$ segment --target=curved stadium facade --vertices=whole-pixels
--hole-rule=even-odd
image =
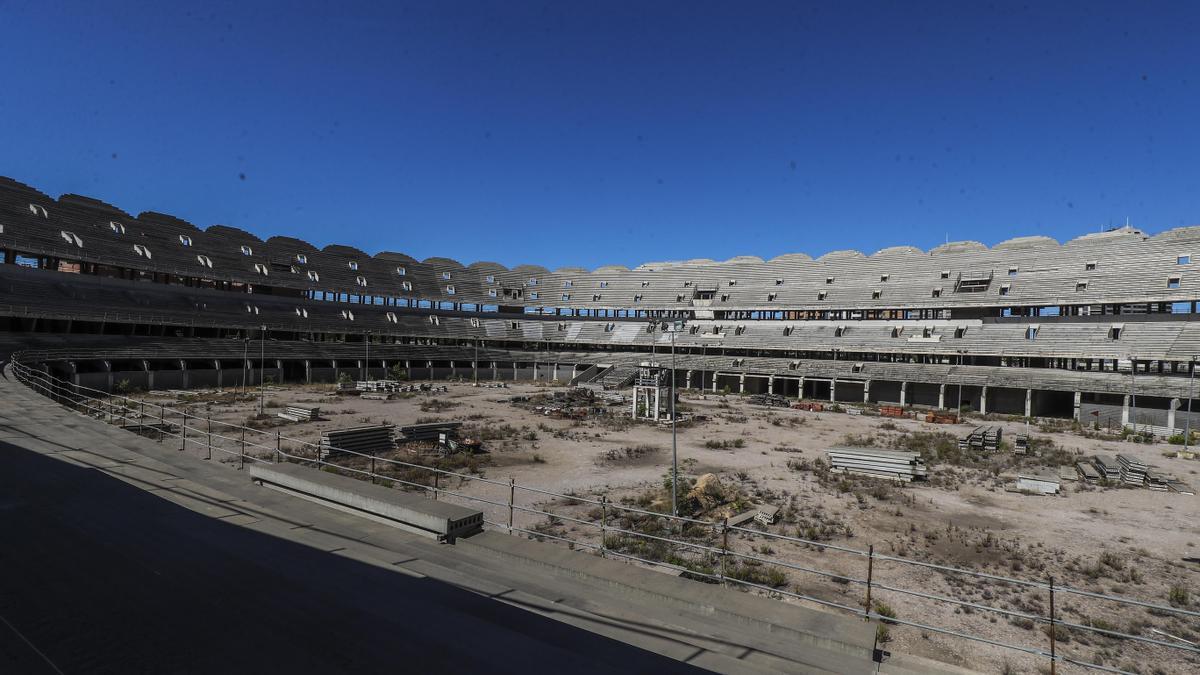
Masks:
[[[674,341],[678,386],[843,401],[862,401],[1077,419],[1086,424],[1146,424],[1166,430],[1185,427],[1200,333],[1195,317],[1200,227],[1174,229],[1152,236],[1127,227],[1059,243],[1044,237],[1021,237],[992,246],[958,241],[925,252],[913,247],[887,248],[872,255],[842,250],[814,259],[798,253],[767,260],[751,257],[581,269],[459,263],[449,258],[414,259],[399,253],[368,253],[336,244],[321,249],[289,236],[264,240],[225,225],[201,229],[172,216],[149,212],[135,216],[95,199],[68,194],[56,199],[12,179],[0,179],[0,285],[6,298],[0,304],[6,352],[27,348],[30,360],[77,384],[110,390],[117,381],[155,389],[237,384],[266,377],[279,381],[332,381],[340,374],[381,376],[400,366],[413,378],[552,379],[620,386],[631,380],[638,363],[662,358]]]

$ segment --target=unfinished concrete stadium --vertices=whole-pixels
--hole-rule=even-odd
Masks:
[[[440,581],[588,634],[558,636],[555,648],[578,655],[618,649],[584,642],[597,634],[638,654],[613,651],[595,670],[695,667],[720,672],[964,672],[1013,662],[1022,667],[1126,669],[1120,658],[1082,645],[1132,644],[1126,654],[1163,664],[1167,673],[1192,669],[1200,651],[1187,637],[1200,613],[1187,596],[1162,602],[1107,588],[1104,592],[1056,583],[1052,569],[1032,577],[959,567],[950,560],[854,545],[850,533],[816,537],[763,504],[733,517],[662,512],[645,504],[458,471],[213,419],[151,393],[229,391],[340,383],[366,398],[381,389],[355,381],[457,382],[462,386],[579,386],[596,397],[644,387],[647,368],[661,374],[648,424],[660,425],[658,391],[720,397],[722,407],[798,401],[888,416],[1008,417],[1160,438],[1191,435],[1200,328],[1196,316],[1200,226],[1151,235],[1127,226],[1063,242],[1026,236],[992,246],[956,241],[928,251],[898,246],[868,255],[857,251],[658,263],[594,269],[515,267],[312,245],[283,235],[266,239],[220,224],[203,229],[166,214],[133,215],[93,198],[67,194],[56,199],[12,179],[0,178],[0,322],[0,354],[10,355],[2,395],[4,443],[115,477],[192,511],[369,567]],[[1150,632],[1055,613],[1065,593],[1071,603],[1114,602],[1177,617]],[[1049,608],[945,591],[899,571],[915,565],[920,574],[961,575],[1050,600]],[[897,605],[902,601],[945,603],[953,613],[995,613],[1013,634],[1039,627],[1022,642]],[[775,550],[794,545],[799,550],[850,555],[847,567],[821,568]],[[294,396],[282,417],[305,424],[319,413]],[[634,536],[689,549],[651,555]],[[814,573],[837,591],[817,591],[798,579]],[[968,654],[982,644],[1002,655],[975,663]],[[750,573],[763,565],[782,568],[781,581]],[[548,497],[576,510],[550,511]]]

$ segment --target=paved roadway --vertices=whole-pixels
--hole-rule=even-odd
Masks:
[[[296,672],[488,673],[699,672],[691,666],[430,579],[405,576],[198,514],[92,469],[79,467],[0,441],[0,673],[273,673]]]

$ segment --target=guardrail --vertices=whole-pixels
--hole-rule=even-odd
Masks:
[[[674,570],[692,578],[808,602],[858,615],[882,626],[903,626],[999,647],[1048,662],[1052,673],[1060,663],[1119,674],[1127,671],[1062,653],[1058,638],[1060,631],[1076,631],[1200,656],[1199,645],[1154,629],[1155,634],[1175,641],[1137,635],[1101,626],[1071,622],[1060,617],[1055,605],[1065,597],[1107,602],[1166,615],[1200,620],[1199,611],[1060,585],[1051,574],[1043,580],[1020,579],[875,552],[874,545],[861,549],[750,528],[660,513],[610,501],[560,493],[476,475],[335,448],[322,450],[321,445],[264,430],[215,420],[159,404],[76,385],[22,361],[20,353],[12,355],[12,368],[18,381],[61,404],[109,423],[151,432],[161,442],[179,440],[179,450],[200,449],[210,461],[216,451],[241,468],[248,462],[297,462],[372,481],[423,491],[435,499],[451,498],[485,507],[485,524],[500,531],[556,541],[603,556]],[[993,637],[901,618],[873,603],[883,593],[953,606],[961,611],[984,612],[1044,626],[1045,645],[1012,644]],[[949,576],[972,577],[995,585],[1044,593],[1049,605],[1046,613],[1021,611],[911,588],[881,579],[887,572],[891,570],[913,568]],[[740,577],[734,569],[740,564],[762,565],[828,580],[836,586],[861,586],[863,599],[850,605],[797,590]],[[863,568],[860,576],[804,565],[778,557],[769,547],[737,551],[729,535],[814,548],[855,559]],[[581,518],[537,508],[546,499],[591,506],[595,517]],[[572,536],[553,534],[538,527],[545,519],[570,522],[575,528]],[[667,549],[652,557],[638,554],[657,544]],[[500,494],[472,494],[463,490],[481,487]],[[621,518],[638,526],[621,526]]]

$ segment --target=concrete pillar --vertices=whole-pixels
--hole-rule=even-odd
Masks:
[[[218,389],[223,388],[223,372],[221,366],[220,360],[214,359],[213,363],[216,371],[216,380]]]
[[[1025,417],[1032,417],[1033,401],[1033,389],[1027,389],[1025,399]]]
[[[1176,414],[1177,410],[1180,405],[1180,399],[1176,398],[1172,398],[1169,404],[1167,420],[1167,426],[1171,433],[1174,434],[1176,419]]]
[[[457,370],[456,361],[450,359],[449,363],[450,367],[450,376],[453,380],[457,375]],[[369,370],[369,362],[367,366]]]
[[[656,387],[654,391],[654,405],[653,418],[656,422],[659,421],[660,410],[661,406],[660,402],[661,388]]]
[[[743,373],[739,375],[739,393],[744,394],[745,392],[745,377],[747,376]]]
[[[552,365],[552,381],[558,381],[559,378],[558,373],[559,368],[559,364],[557,362]]]
[[[112,372],[112,365],[110,361],[102,361],[106,373],[107,387],[106,391],[111,392],[113,391],[114,383],[114,378]],[[181,360],[181,367],[183,363]]]
[[[498,378],[498,369],[496,361],[492,361],[491,364],[492,377],[492,381],[496,381]]]
[[[571,380],[574,380],[577,375],[578,375],[577,370],[578,366],[577,364],[573,364],[571,368]]]
[[[900,391],[900,397],[899,403],[902,408],[907,404],[907,382],[901,382]]]
[[[804,398],[805,381],[805,377],[801,376],[799,379],[798,388],[797,400],[800,400]]]
[[[866,379],[863,384],[863,403],[870,403],[870,389],[871,381]]]
[[[983,415],[987,414],[987,399],[988,387],[984,385],[981,389],[980,408],[980,414]]]
[[[154,391],[154,370],[151,368],[148,360],[142,360],[143,367],[147,374],[147,391]],[[74,370],[75,366],[72,362],[72,369]],[[78,382],[76,378],[76,384]]]
[[[1073,419],[1077,422],[1081,422],[1081,394],[1083,393],[1078,391],[1074,392],[1073,403]]]
[[[518,371],[517,364],[516,360],[512,362],[513,377],[514,381],[517,379]]]
[[[837,382],[835,378],[830,381],[830,398],[829,396],[830,403],[836,401],[836,384]]]
[[[305,359],[303,363],[304,363],[305,376],[305,384],[312,384],[311,368],[311,364],[310,360]]]
[[[638,394],[639,388],[635,386],[632,392],[632,401],[631,416],[634,420],[637,418]]]
[[[1130,396],[1127,394],[1123,396],[1123,400],[1121,418],[1121,426],[1127,426],[1130,422]]]
[[[712,392],[715,394],[718,390],[717,384],[718,378],[719,373],[714,370],[712,380]]]
[[[767,394],[774,394],[774,385],[775,377],[772,375],[768,377],[768,385]]]
[[[684,389],[692,389],[693,371],[689,369],[685,374],[685,384]]]
[[[180,359],[179,363],[182,375],[181,379],[182,381],[182,388],[186,390],[189,386],[189,379],[186,361]],[[109,378],[110,390],[111,388],[112,380],[111,369],[106,361],[106,369],[109,370]]]
[[[939,391],[937,408],[940,410],[945,410],[945,398],[946,384],[939,384]]]

